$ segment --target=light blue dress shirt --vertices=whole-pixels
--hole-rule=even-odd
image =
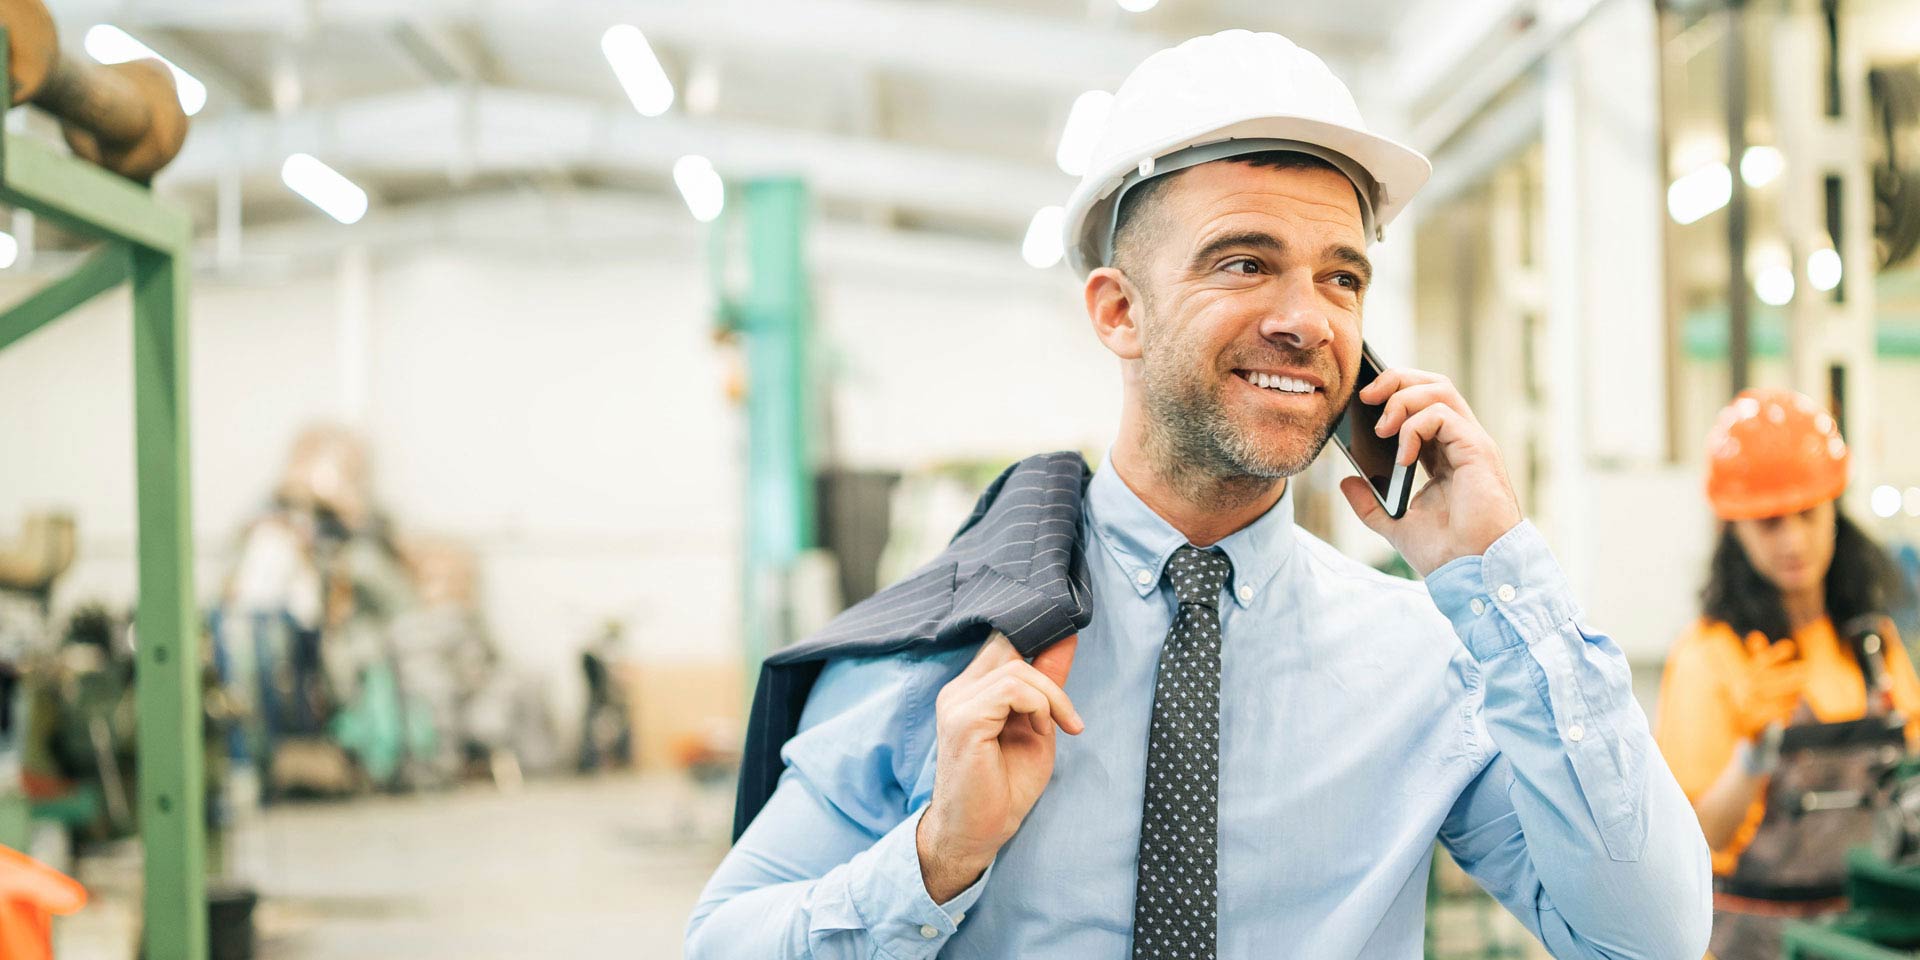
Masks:
[[[1712,918],[1709,854],[1692,809],[1656,750],[1618,645],[1581,624],[1566,581],[1539,532],[1524,521],[1481,556],[1456,559],[1419,584],[1375,572],[1294,526],[1291,493],[1260,519],[1218,543],[1234,567],[1220,611],[1223,631],[1219,798],[1218,949],[1225,958],[1419,958],[1432,847],[1436,840],[1559,957],[1689,960],[1703,956]],[[771,800],[712,877],[688,925],[689,960],[797,958],[1129,958],[1146,749],[1159,651],[1178,606],[1162,569],[1184,537],[1137,498],[1107,463],[1092,479],[1085,505],[1085,542],[1096,607],[1064,687],[1087,724],[1081,736],[1060,735],[1051,783],[983,878],[950,902],[935,905],[922,883],[914,835],[934,783],[934,697],[972,659],[973,649],[833,662],[822,673],[783,757],[788,765]]]

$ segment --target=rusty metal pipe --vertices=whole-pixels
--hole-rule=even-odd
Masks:
[[[42,0],[0,0],[0,24],[8,28],[11,81],[14,105],[30,101],[61,120],[65,138],[76,155],[135,180],[145,183],[179,153],[187,128],[187,118],[179,104],[171,69],[154,58],[106,66],[61,53],[53,20]]]

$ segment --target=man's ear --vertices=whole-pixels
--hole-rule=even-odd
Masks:
[[[1087,313],[1097,337],[1109,350],[1122,360],[1137,360],[1142,356],[1141,341],[1141,324],[1144,319],[1143,301],[1138,290],[1127,276],[1115,267],[1103,267],[1093,271],[1086,280],[1083,292]]]

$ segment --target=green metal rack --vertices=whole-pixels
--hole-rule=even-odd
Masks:
[[[191,223],[187,214],[157,201],[149,190],[33,139],[8,132],[0,141],[0,200],[100,242],[98,250],[75,270],[0,314],[0,350],[125,281],[131,285],[138,540],[137,678],[139,822],[144,845],[144,956],[150,960],[201,960],[208,954],[205,876],[205,809],[199,676],[201,655],[193,579],[187,389],[187,300]],[[0,91],[11,104],[5,30],[0,27]]]
[[[1920,954],[1920,869],[1890,865],[1865,847],[1849,850],[1847,890],[1849,908],[1846,913],[1820,921],[1788,924],[1784,932],[1784,960],[1911,960]]]

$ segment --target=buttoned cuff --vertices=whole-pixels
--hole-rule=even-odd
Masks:
[[[1425,580],[1437,608],[1450,619],[1456,633],[1477,660],[1484,662],[1513,647],[1525,645],[1550,635],[1578,613],[1569,584],[1544,538],[1530,521],[1523,520],[1491,545],[1483,555],[1458,558],[1439,568]],[[1489,613],[1501,613],[1509,629],[1486,623]]]
[[[923,807],[894,828],[870,849],[871,869],[858,872],[849,889],[851,900],[871,938],[885,956],[901,960],[930,960],[937,955],[983,892],[992,869],[991,864],[976,882],[945,904],[935,904],[926,889],[917,851],[917,828],[927,808]]]

